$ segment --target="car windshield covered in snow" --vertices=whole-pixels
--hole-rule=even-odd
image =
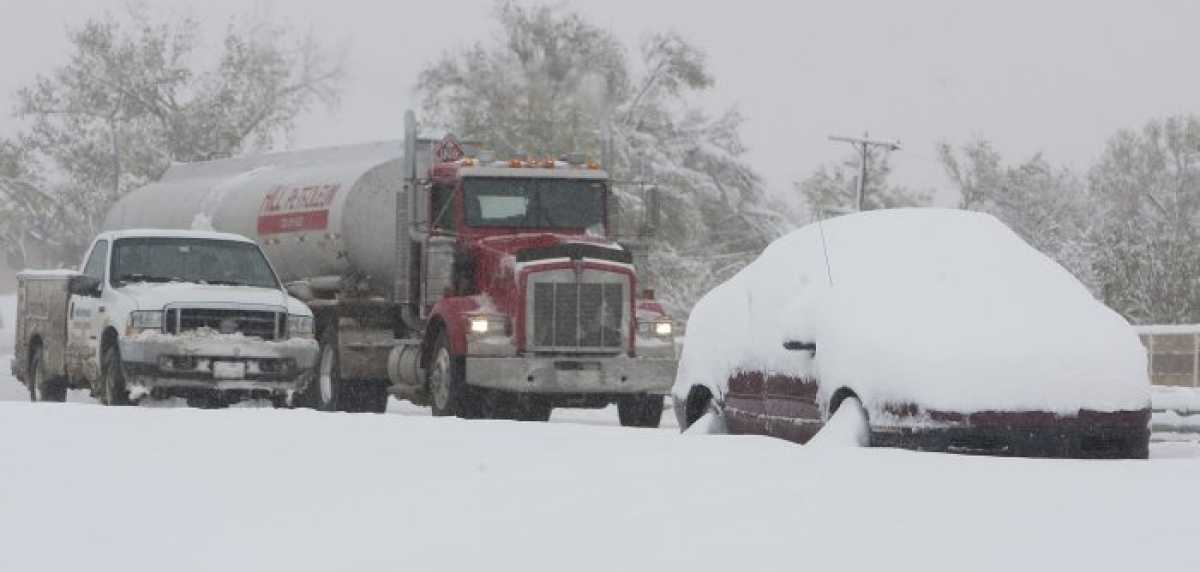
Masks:
[[[279,288],[276,277],[257,245],[251,243],[223,240],[185,238],[149,237],[145,238],[127,238],[116,241],[112,258],[111,279],[114,286],[135,282],[191,282],[204,284],[249,286],[267,288]]]
[[[605,183],[594,181],[559,179],[471,178],[464,182],[466,205],[466,224],[472,227],[512,227],[558,229],[585,229],[602,224]]]

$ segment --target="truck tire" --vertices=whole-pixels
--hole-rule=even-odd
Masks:
[[[33,402],[43,401],[48,402],[65,402],[67,389],[65,384],[58,380],[49,380],[46,375],[42,348],[38,347],[34,351],[30,364],[31,376],[29,386],[30,397]]]
[[[118,347],[114,345],[104,351],[102,358],[102,364],[100,376],[98,381],[99,391],[99,399],[102,404],[112,406],[124,406],[130,404],[129,394],[125,381],[123,368]]]
[[[659,395],[641,395],[623,397],[618,400],[618,415],[621,426],[632,427],[657,428],[660,424],[663,411],[663,397]]]
[[[435,346],[431,362],[426,371],[426,379],[430,396],[432,412],[434,416],[457,416],[468,420],[483,417],[482,402],[465,382],[465,359],[451,355],[448,339],[444,330],[439,336]]]

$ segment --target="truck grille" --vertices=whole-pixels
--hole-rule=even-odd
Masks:
[[[278,312],[230,309],[194,308],[169,309],[166,319],[166,330],[171,333],[176,333],[205,328],[221,333],[223,322],[228,327],[230,322],[237,324],[234,332],[267,340],[275,340],[280,327],[279,321],[280,317]]]
[[[543,282],[533,284],[533,313],[531,338],[533,347],[537,349],[608,349],[619,350],[622,345],[622,324],[625,304],[624,285],[617,283],[569,283]]]

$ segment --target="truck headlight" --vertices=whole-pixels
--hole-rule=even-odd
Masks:
[[[133,311],[130,315],[130,327],[137,332],[141,332],[149,330],[162,330],[163,322],[163,311],[159,310],[151,311]]]
[[[288,314],[287,319],[286,331],[289,338],[314,338],[314,320],[312,316],[292,315]]]
[[[487,315],[477,315],[468,317],[469,332],[473,335],[508,335],[508,320],[505,316]]]
[[[664,338],[668,338],[672,336],[674,332],[673,323],[669,320],[654,320],[656,321],[639,322],[639,333],[644,336],[651,336]]]

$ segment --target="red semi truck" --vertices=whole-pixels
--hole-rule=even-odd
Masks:
[[[182,228],[219,230],[249,236],[261,245],[292,293],[313,309],[321,352],[315,381],[293,397],[292,402],[325,410],[384,411],[389,394],[431,406],[435,415],[546,420],[554,407],[602,407],[615,403],[624,426],[657,426],[676,370],[673,323],[649,292],[640,293],[633,252],[612,240],[612,190],[608,174],[591,161],[547,160],[481,161],[450,137],[438,141],[418,138],[414,114],[407,112],[405,141],[283,153],[174,166],[162,179],[123,198],[108,214],[106,228]]]

